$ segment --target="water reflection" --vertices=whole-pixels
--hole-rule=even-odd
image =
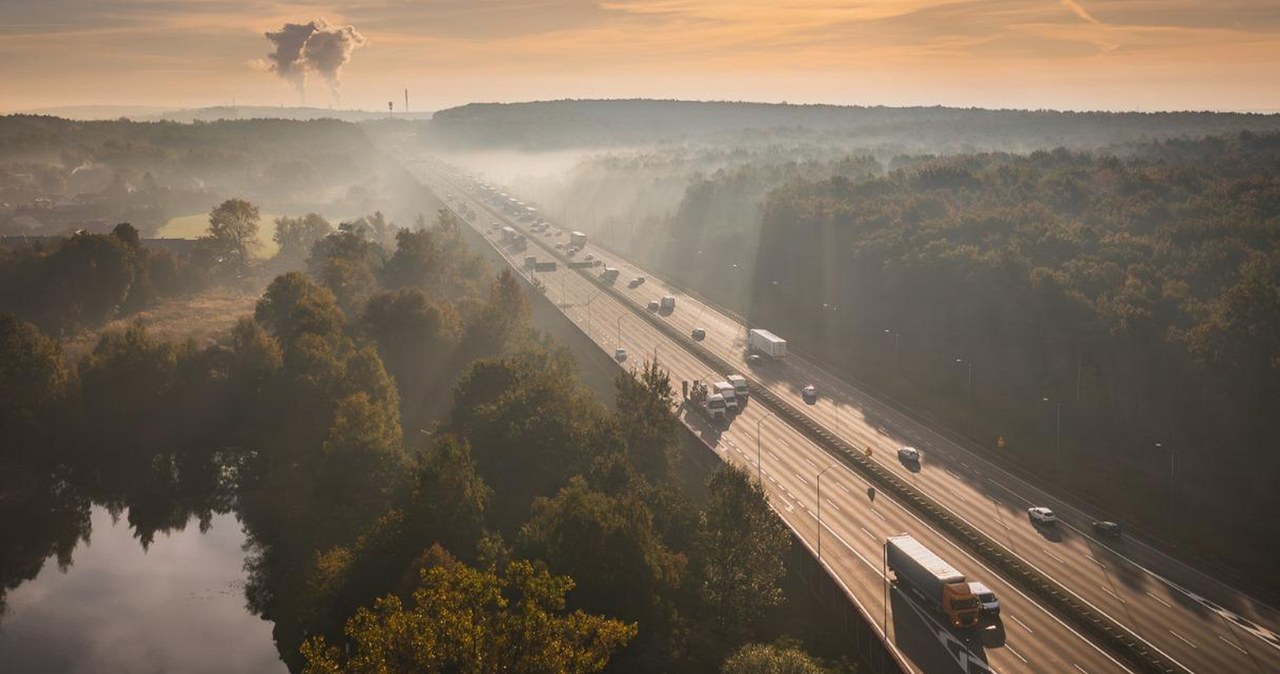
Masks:
[[[0,658],[6,672],[76,673],[83,672],[285,672],[271,637],[272,624],[250,614],[245,608],[242,567],[244,535],[233,514],[217,514],[193,517],[166,533],[155,534],[145,549],[124,517],[116,518],[104,507],[85,508],[86,521],[77,523],[74,514],[60,527],[38,527],[47,532],[60,532],[61,538],[44,549],[45,558],[35,578],[8,592],[7,611],[0,626]],[[6,542],[0,550],[10,563],[17,551]],[[32,570],[5,577],[11,586]],[[65,549],[69,538],[74,550]]]

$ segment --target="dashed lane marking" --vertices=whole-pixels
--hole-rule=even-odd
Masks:
[[[1217,635],[1219,639],[1228,645],[1246,655],[1249,655],[1248,651],[1247,651],[1231,641],[1227,639],[1221,635]]]
[[[1189,640],[1177,633],[1172,630],[1168,630],[1170,634],[1171,634],[1177,638],[1193,648],[1198,650],[1198,646]]]
[[[1061,558],[1048,551],[1047,549],[1042,548],[1042,550],[1045,554],[1061,563],[1065,564],[1067,562]]]
[[[1010,646],[1006,644],[1003,648],[1026,664],[1029,664],[1029,661]]]
[[[1005,616],[1011,619],[1019,625],[1029,633],[1034,633],[1034,630],[1020,620],[1014,616],[1010,614],[1005,614]]]
[[[1163,600],[1159,597],[1148,591],[1146,594],[1153,599],[1159,603],[1167,608],[1171,609],[1174,608],[1170,604]]]

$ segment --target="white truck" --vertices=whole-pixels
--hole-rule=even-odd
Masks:
[[[749,334],[749,347],[751,351],[761,353],[771,358],[780,360],[785,358],[787,353],[787,345],[786,340],[779,337],[767,330],[761,329],[750,329]]]
[[[665,312],[670,312],[674,310],[675,306],[675,297],[668,295],[661,298],[660,307],[660,311]]]
[[[601,280],[607,283],[611,283],[615,282],[619,275],[619,270],[614,267],[606,266],[600,276]]]
[[[587,239],[587,235],[580,231],[571,231],[569,241],[570,245],[578,247],[580,249],[586,245]]]
[[[723,397],[725,403],[726,409],[729,414],[736,414],[740,408],[738,403],[734,386],[726,381],[721,381],[714,384],[712,388],[715,393]]]
[[[723,396],[715,393],[709,393],[707,385],[698,379],[692,382],[689,399],[693,406],[712,422],[723,421],[727,415],[726,404]]]
[[[735,393],[735,397],[745,404],[750,394],[748,383],[745,377],[737,374],[733,374],[726,377],[727,382],[733,385]]]
[[[902,589],[913,589],[936,611],[945,616],[952,627],[963,628],[973,627],[978,623],[980,607],[978,599],[965,576],[909,534],[901,534],[887,538],[884,547],[887,566],[894,573],[896,584]]]

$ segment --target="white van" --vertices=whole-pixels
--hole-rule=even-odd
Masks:
[[[995,617],[999,615],[1000,611],[999,601],[994,592],[984,584],[980,582],[969,582],[970,591],[977,597],[980,607],[980,615],[984,617]]]

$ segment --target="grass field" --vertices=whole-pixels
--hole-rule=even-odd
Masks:
[[[132,320],[142,319],[152,337],[171,341],[183,341],[190,337],[202,346],[212,340],[225,336],[240,317],[252,314],[261,292],[247,289],[231,289],[218,287],[192,296],[171,299],[151,309],[112,321],[98,330],[86,332],[65,341],[62,347],[72,362],[92,351],[101,333],[107,330],[124,330]]]
[[[198,213],[179,217],[172,218],[157,231],[157,236],[162,238],[195,239],[205,234],[209,225],[208,213]],[[278,253],[278,246],[271,238],[271,233],[274,229],[275,214],[262,213],[259,234],[259,245],[254,252],[254,256],[260,259],[268,259]]]

